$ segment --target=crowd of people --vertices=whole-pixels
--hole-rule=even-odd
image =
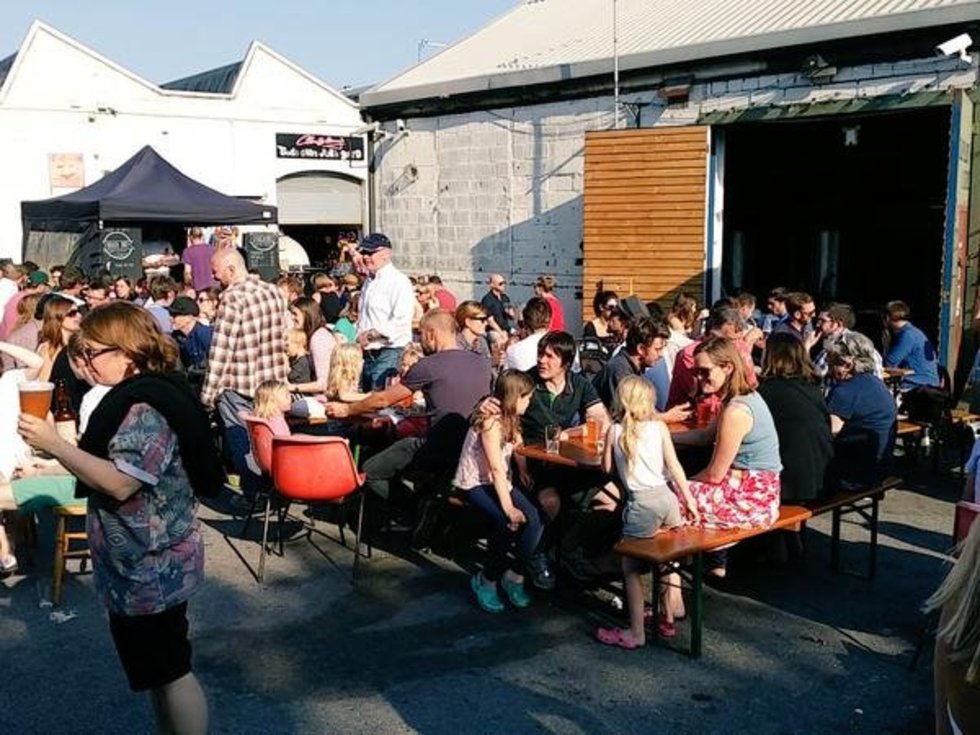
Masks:
[[[410,277],[395,266],[396,247],[383,233],[370,234],[349,248],[349,267],[304,281],[288,274],[269,284],[250,271],[238,249],[210,245],[191,227],[182,282],[165,275],[145,281],[86,277],[75,268],[5,264],[0,282],[0,349],[5,370],[64,385],[73,406],[91,422],[76,445],[50,432],[44,422],[20,418],[20,436],[74,475],[89,494],[89,526],[97,580],[105,595],[116,645],[134,689],[150,689],[162,718],[177,716],[175,701],[206,719],[206,705],[190,669],[185,606],[204,564],[193,500],[215,480],[185,448],[211,412],[247,502],[259,491],[243,416],[265,417],[279,434],[298,430],[289,417],[323,418],[300,429],[356,437],[356,417],[396,407],[415,406],[414,416],[390,412],[396,423],[388,442],[365,447],[363,469],[372,502],[417,519],[427,493],[450,485],[489,525],[486,562],[469,582],[478,606],[491,614],[532,604],[528,588],[553,589],[557,563],[574,578],[586,579],[609,569],[610,548],[621,537],[648,537],[680,525],[729,528],[772,523],[782,501],[804,501],[877,480],[889,466],[903,397],[943,385],[934,349],[902,301],[889,302],[882,311],[883,350],[855,329],[855,311],[844,303],[817,304],[807,293],[772,289],[762,314],[748,293],[703,307],[693,295],[679,294],[668,309],[600,290],[580,336],[569,334],[554,277],[542,276],[521,308],[510,300],[504,275],[490,273],[482,299],[459,301],[438,276]],[[661,635],[671,636],[684,609],[676,576],[664,575],[658,610],[644,610],[640,566],[623,563],[630,627],[597,630],[600,642],[627,649],[644,645],[646,618],[654,614]],[[543,444],[552,430],[562,439],[589,436],[602,453],[601,470],[584,471],[524,458],[520,446]],[[21,456],[19,471],[1,464],[0,509],[26,503],[8,481],[47,471]],[[118,527],[131,532],[134,546],[123,561],[104,539]],[[11,545],[0,527],[0,573],[17,567]],[[904,368],[898,400],[882,379],[887,368]],[[150,509],[163,527],[149,537],[135,518]],[[724,576],[727,561],[723,552],[714,557],[708,573]],[[167,377],[178,367],[187,380],[175,384]],[[164,645],[183,652],[175,659],[160,652]],[[138,582],[122,565],[139,563]],[[667,426],[683,422],[686,430],[672,433]]]

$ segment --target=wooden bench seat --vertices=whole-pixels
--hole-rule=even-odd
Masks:
[[[778,530],[799,530],[812,515],[812,511],[802,506],[785,505],[780,508],[779,518],[771,525],[738,529],[709,529],[686,527],[661,533],[647,539],[627,539],[618,543],[614,550],[622,555],[651,563],[653,572],[652,603],[655,611],[659,604],[658,595],[661,573],[660,565],[691,556],[694,562],[691,570],[679,570],[688,581],[692,590],[690,655],[696,659],[701,655],[703,631],[703,554],[737,542]]]
[[[615,547],[615,551],[619,554],[651,563],[662,564],[691,556],[697,553],[709,551],[779,529],[798,530],[813,514],[811,510],[802,506],[785,505],[780,507],[779,517],[773,524],[766,526],[735,529],[709,529],[686,526],[660,533],[650,538],[641,539],[631,538],[620,541]]]

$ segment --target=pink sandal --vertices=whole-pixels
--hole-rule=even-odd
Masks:
[[[634,639],[629,631],[617,628],[597,628],[595,632],[595,637],[599,642],[609,646],[617,647],[626,650],[634,650],[644,645]]]

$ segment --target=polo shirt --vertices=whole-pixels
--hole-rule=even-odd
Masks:
[[[584,422],[586,412],[589,407],[602,402],[590,380],[580,374],[570,372],[566,373],[566,383],[562,393],[552,395],[535,368],[527,372],[536,384],[529,407],[522,419],[522,432],[524,442],[528,444],[540,444],[544,442],[545,427],[549,425],[557,425],[564,429],[574,427]]]

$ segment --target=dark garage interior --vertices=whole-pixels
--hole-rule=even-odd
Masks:
[[[731,125],[725,128],[725,182],[724,241],[722,280],[726,294],[749,290],[764,308],[766,294],[774,285],[811,292],[820,304],[835,300],[852,304],[859,315],[859,328],[878,343],[880,339],[877,311],[888,300],[901,299],[911,304],[913,320],[935,341],[938,329],[950,119],[949,107],[935,107],[906,112],[814,120]]]

